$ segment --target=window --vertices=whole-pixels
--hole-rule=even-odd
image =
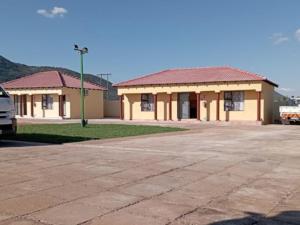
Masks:
[[[244,109],[244,92],[242,91],[231,91],[233,92],[227,91],[229,92],[224,92],[224,111],[243,111]]]
[[[151,94],[142,94],[141,97],[141,111],[154,111],[154,106],[153,95]]]
[[[7,93],[0,87],[0,97],[9,97]]]
[[[45,94],[47,95],[42,95],[42,109],[53,109],[53,97],[51,95]]]

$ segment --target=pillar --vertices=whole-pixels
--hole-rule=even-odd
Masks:
[[[23,114],[23,95],[19,95],[20,101],[20,115],[22,118]]]
[[[154,120],[157,120],[157,94],[153,94],[154,104]]]
[[[34,96],[32,95],[30,95],[31,99],[30,97],[31,101],[31,117],[34,117]]]
[[[124,120],[124,104],[123,103],[124,99],[124,95],[121,95],[119,99],[120,99],[120,119],[123,120]]]
[[[62,117],[64,116],[64,106],[63,103],[64,105],[63,100],[63,95],[59,95],[59,116]]]
[[[199,120],[201,120],[200,107],[201,106],[200,101],[201,101],[200,97],[200,93],[196,93],[197,99],[197,120],[201,121]]]
[[[261,91],[257,92],[257,121],[261,121],[261,92],[259,92]]]
[[[217,104],[216,111],[216,120],[219,121],[220,121],[220,92],[218,92],[217,95],[217,102],[216,106]]]
[[[169,96],[169,120],[172,120],[172,93],[170,93]]]

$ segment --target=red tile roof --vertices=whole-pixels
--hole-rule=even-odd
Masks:
[[[64,87],[73,88],[80,88],[80,79],[71,75],[58,72],[59,71],[48,71],[46,72],[41,72],[26,76],[13,80],[6,82],[2,84],[5,89],[21,89],[26,88],[24,89],[43,88],[60,88]],[[96,84],[95,84],[85,81],[84,84],[84,88],[89,89],[100,90],[104,90],[106,89],[102,87]]]
[[[265,77],[252,73],[238,69],[229,67],[206,67],[202,68],[176,69],[166,70],[148,75],[139,77],[135,79],[130,80],[113,85],[119,87],[129,86],[150,85],[175,84],[186,84],[199,83],[222,82],[250,81],[264,81],[269,83],[277,87],[278,85],[269,80]]]

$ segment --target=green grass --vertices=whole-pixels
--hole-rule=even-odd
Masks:
[[[170,132],[186,130],[181,128],[165,127],[155,126],[133,125],[109,124],[103,124],[99,125],[93,124],[88,125],[84,128],[81,128],[80,124],[31,124],[29,125],[19,125],[17,135],[13,137],[8,137],[8,139],[12,139],[16,140],[36,142],[47,143],[54,143],[59,144],[63,143],[74,142],[97,139],[103,139],[123,137],[143,135],[150,134]]]

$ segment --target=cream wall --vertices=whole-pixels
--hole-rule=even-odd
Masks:
[[[142,93],[146,94],[148,93],[157,94],[157,120],[169,120],[169,98],[168,94],[172,92],[172,120],[178,120],[177,109],[177,93],[182,92],[192,92],[201,93],[200,115],[200,119],[204,121],[216,121],[217,113],[216,114],[217,102],[217,93],[220,93],[220,120],[225,121],[229,119],[229,121],[257,121],[257,93],[261,91],[262,93],[261,98],[261,117],[264,123],[272,123],[272,113],[273,95],[274,87],[268,83],[262,82],[237,82],[233,83],[212,84],[200,85],[179,85],[157,86],[145,86],[118,88],[118,95],[124,95],[124,119],[153,120],[154,118],[154,112],[142,112],[140,105],[141,95]],[[232,111],[228,112],[224,111],[224,91],[244,91],[244,111]]]
[[[213,92],[202,92],[200,96],[200,119],[203,121],[216,121],[216,116],[217,116],[216,112],[217,104],[216,98],[217,100],[217,93]],[[222,104],[220,100],[220,112],[222,109]],[[221,112],[220,114],[220,119],[221,117]],[[221,98],[222,100],[222,95]],[[206,108],[205,106],[206,104]]]
[[[23,115],[23,118],[32,118],[31,115],[31,95],[33,95],[34,101],[34,105],[33,109],[34,113],[34,118],[40,118],[59,119],[59,103],[58,96],[62,94],[62,90],[60,89],[40,89],[36,88],[38,89],[20,89],[8,90],[9,95],[26,95],[27,109],[27,115]],[[42,109],[42,94],[48,94],[52,96],[53,98],[53,108],[51,109]]]
[[[127,94],[151,93],[169,93],[192,92],[201,92],[214,91],[212,92],[228,91],[251,90],[262,91],[262,82],[256,81],[258,82],[232,82],[230,83],[226,82],[218,83],[196,84],[183,84],[177,85],[173,84],[167,85],[154,85],[142,86],[122,87],[118,87],[118,95]]]
[[[262,102],[263,110],[262,112],[265,124],[273,123],[274,105],[274,86],[271,85],[267,83],[263,83],[262,98]]]
[[[244,111],[233,111],[226,113],[224,110],[224,92],[221,92],[220,109],[220,120],[226,121],[226,114],[230,121],[237,121],[241,120],[246,121],[255,121],[257,116],[256,106],[257,107],[256,95],[256,91],[245,91]],[[124,101],[124,119],[154,120],[154,112],[142,112],[140,105],[141,94],[129,94],[131,95],[126,95],[127,101]],[[211,92],[204,92],[201,94],[200,113],[200,119],[204,121],[216,121],[217,112],[217,93]],[[169,95],[165,93],[157,93],[157,120],[169,120]],[[178,120],[177,101],[177,94],[173,93],[172,96],[172,120]],[[127,115],[133,115],[130,117]]]
[[[10,95],[26,95],[27,103],[27,115],[22,116],[25,118],[31,118],[31,95],[35,96],[34,97],[34,118],[39,118],[60,119],[59,114],[59,95],[65,95],[66,97],[65,118],[69,118],[76,119],[80,118],[80,90],[73,88],[52,89],[20,89],[8,90]],[[103,101],[103,91],[95,90],[88,90],[89,94],[85,98],[85,117],[88,119],[92,119],[103,118],[104,114]],[[42,94],[50,94],[53,98],[53,109],[42,109]]]
[[[103,105],[104,107],[103,98],[103,91],[95,90],[88,90],[88,96],[85,96],[85,118],[88,119],[96,119],[103,118],[104,116],[104,110]],[[79,119],[80,117],[80,89],[70,88],[63,88],[62,93],[64,95],[66,95],[66,99],[69,103],[69,107],[67,107],[70,113],[70,117],[73,119]]]
[[[52,119],[59,118],[59,102],[57,93],[56,95],[52,94],[54,95],[51,95],[53,99],[53,108],[51,109],[42,109],[42,95],[34,95],[34,117],[37,118],[48,118]],[[30,109],[31,109],[31,102],[30,96],[27,95],[27,108],[28,116],[31,117]]]
[[[104,103],[104,117],[119,117],[120,115],[120,101],[118,100],[105,100]]]
[[[225,120],[234,121],[256,121],[257,119],[257,92],[255,91],[244,91],[244,110],[242,111],[232,111],[226,112],[224,109],[224,92],[221,92],[220,109],[220,120],[222,120],[227,121]]]

